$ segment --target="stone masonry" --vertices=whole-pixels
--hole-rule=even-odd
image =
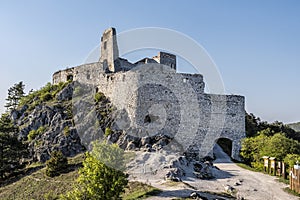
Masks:
[[[185,149],[200,154],[200,156],[205,156],[210,154],[213,146],[219,138],[225,138],[232,141],[232,158],[239,160],[239,151],[241,147],[241,139],[245,137],[245,120],[244,97],[236,95],[228,95],[206,94],[204,90],[205,85],[202,74],[188,74],[176,72],[176,56],[165,52],[161,52],[156,56],[152,58],[145,58],[134,63],[119,57],[116,35],[116,29],[110,28],[103,33],[101,40],[101,53],[99,62],[81,65],[56,72],[53,76],[53,84],[70,80],[75,81],[92,86],[94,89],[94,93],[100,91],[105,94],[116,107],[126,113],[126,117],[120,117],[116,124],[120,129],[125,130],[130,134],[141,137],[152,135],[161,134],[169,135],[173,138]]]

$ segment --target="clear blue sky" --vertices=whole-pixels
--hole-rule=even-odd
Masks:
[[[293,0],[283,1],[270,0],[262,1],[210,1],[161,1],[157,0],[149,1],[134,0],[126,1],[37,1],[8,1],[0,1],[0,64],[1,68],[0,103],[2,108],[7,94],[7,89],[16,82],[24,81],[27,90],[39,88],[51,80],[52,73],[68,66],[74,66],[82,63],[90,51],[99,43],[101,34],[106,27],[115,26],[119,32],[141,27],[160,27],[173,29],[188,35],[194,39],[206,49],[216,63],[222,76],[227,93],[246,95],[246,110],[268,121],[277,120],[287,122],[300,121],[300,96],[299,92],[300,80],[300,1]]]

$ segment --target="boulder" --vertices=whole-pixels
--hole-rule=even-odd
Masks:
[[[67,86],[57,94],[57,99],[58,101],[62,101],[71,100],[73,95],[73,84],[70,84]]]

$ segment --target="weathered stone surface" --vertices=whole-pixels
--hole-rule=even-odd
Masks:
[[[200,157],[211,156],[211,151],[214,144],[219,138],[228,138],[233,142],[232,147],[232,158],[239,160],[239,152],[241,144],[241,139],[245,137],[245,120],[244,97],[235,95],[222,95],[208,94],[204,93],[205,85],[202,74],[185,74],[176,72],[176,57],[171,54],[161,52],[158,56],[151,58],[146,58],[134,63],[130,63],[125,59],[119,58],[118,49],[115,33],[115,29],[109,29],[103,34],[101,47],[102,51],[100,62],[86,64],[56,72],[53,76],[53,83],[65,82],[70,76],[75,81],[85,85],[92,85],[95,90],[103,92],[117,108],[120,112],[113,118],[117,119],[112,125],[113,129],[118,130],[123,130],[127,133],[139,138],[146,138],[158,134],[167,135],[181,145],[181,151],[187,151],[196,152]],[[159,142],[147,141],[143,139],[140,142],[134,141],[135,146],[142,149],[148,144],[157,150],[168,145],[170,141],[163,140]],[[94,105],[76,105],[76,101],[74,106],[78,109],[85,109],[89,110]],[[64,99],[69,97],[69,91],[64,91],[58,99]],[[119,143],[125,150],[129,141],[125,140]],[[80,120],[82,116],[78,116],[75,120]],[[131,132],[128,130],[139,130]]]
[[[57,94],[57,99],[58,101],[62,101],[71,100],[73,96],[73,92],[74,88],[73,84],[68,84],[68,86],[66,87],[61,91]]]

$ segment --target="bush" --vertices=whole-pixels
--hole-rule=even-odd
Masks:
[[[106,127],[105,131],[105,135],[104,133],[105,137],[107,137],[112,134],[112,130],[108,127]]]
[[[96,103],[103,101],[106,99],[105,95],[101,92],[99,92],[95,94],[94,98]]]
[[[284,160],[284,163],[286,163],[288,168],[290,168],[294,166],[297,162],[297,161],[300,162],[300,155],[298,154],[287,154]]]
[[[46,163],[46,175],[50,177],[53,177],[58,175],[62,172],[66,171],[68,165],[68,161],[66,157],[64,157],[61,151],[55,151],[51,153],[51,157]]]
[[[79,171],[79,176],[77,180],[78,185],[76,186],[74,190],[61,197],[61,199],[66,199],[70,200],[77,199],[121,199],[120,196],[128,182],[127,175],[122,172],[125,170],[124,151],[115,144],[110,145],[106,143],[94,142],[93,145],[93,149],[91,153],[86,153],[86,158],[83,163],[83,167]]]
[[[36,130],[31,130],[28,135],[27,137],[29,141],[34,140],[32,139],[36,139],[34,138],[38,135]]]
[[[66,87],[69,83],[70,82],[62,82],[53,86],[51,83],[47,83],[45,86],[38,90],[29,92],[29,94],[25,96],[20,99],[19,107],[21,107],[25,105],[29,105],[29,110],[35,109],[34,108],[34,107],[42,102],[49,101],[55,97],[58,92],[59,92]]]
[[[272,135],[270,129],[266,129],[259,132],[257,136],[244,139],[242,143],[241,155],[243,159],[247,164],[251,164],[251,166],[257,169],[263,169],[263,164],[262,157],[265,156],[276,157],[277,160],[283,160],[287,155],[292,154],[300,154],[300,145],[298,141],[291,139],[287,138],[284,134],[280,133],[276,133]]]
[[[64,134],[67,138],[70,134],[70,130],[68,126],[67,125],[64,129]]]
[[[41,95],[41,99],[43,102],[50,101],[52,98],[52,96],[50,92],[47,92]]]
[[[36,130],[31,130],[28,135],[27,137],[29,141],[30,141],[36,138],[36,136],[37,136],[44,133],[46,131],[46,127],[42,126],[41,126]]]

